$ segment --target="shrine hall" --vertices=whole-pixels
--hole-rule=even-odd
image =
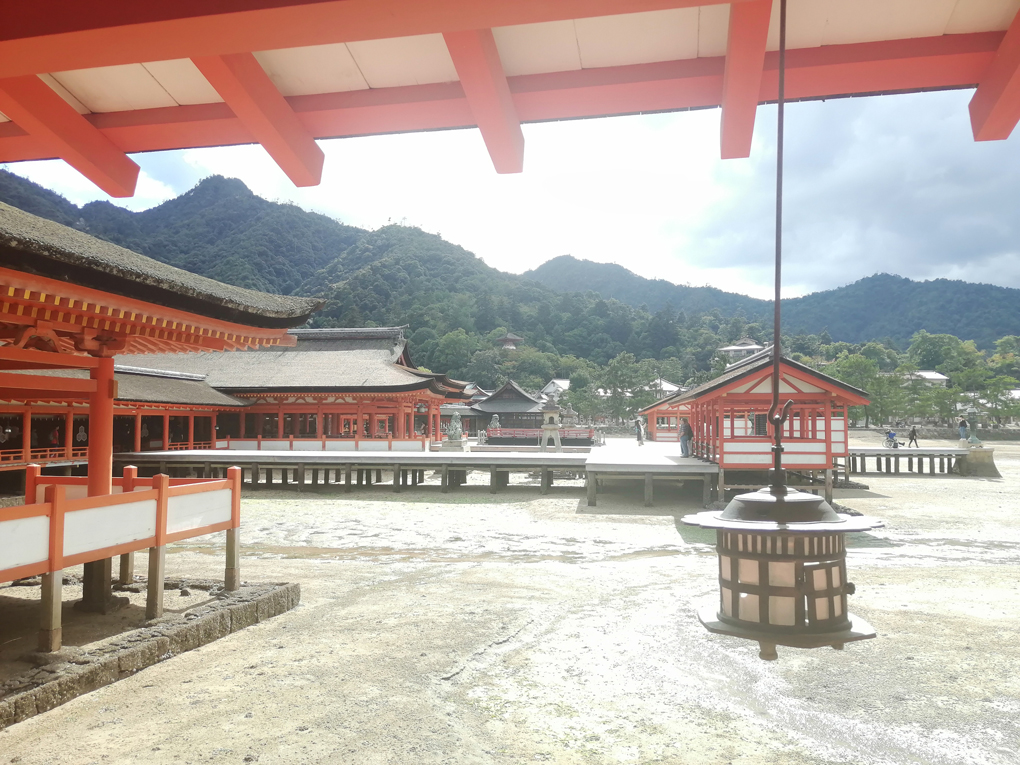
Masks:
[[[58,411],[55,450],[87,457],[87,476],[44,475],[38,464],[25,469],[24,504],[0,508],[0,582],[42,575],[40,651],[54,651],[61,647],[63,569],[85,564],[81,610],[106,612],[112,602],[112,557],[121,556],[121,581],[133,581],[133,553],[148,548],[147,619],[163,613],[163,584],[167,543],[220,531],[227,532],[224,586],[231,590],[239,587],[240,470],[233,468],[217,479],[171,479],[165,474],[142,480],[133,468],[113,476],[114,409],[124,377],[115,373],[114,354],[219,352],[295,343],[286,330],[304,324],[320,304],[317,300],[269,295],[226,285],[166,265],[0,203],[0,400],[5,402],[6,421],[20,416],[23,457],[34,458],[32,441],[32,409],[52,406]],[[88,433],[84,448],[76,437],[79,428]],[[76,421],[77,407],[87,414]]]

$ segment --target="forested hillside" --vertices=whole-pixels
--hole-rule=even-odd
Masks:
[[[233,284],[286,294],[325,296],[327,307],[313,318],[314,326],[409,325],[412,357],[418,365],[492,388],[509,378],[535,390],[553,377],[571,378],[574,407],[591,413],[608,404],[593,391],[610,391],[611,414],[617,416],[655,398],[654,380],[659,377],[684,385],[705,381],[724,368],[717,349],[744,336],[766,342],[771,334],[770,303],[709,288],[690,288],[642,279],[620,267],[559,258],[533,272],[542,281],[498,271],[461,247],[415,228],[390,226],[369,232],[299,208],[260,199],[237,180],[211,176],[182,196],[138,214],[101,201],[80,207],[18,176],[0,171],[0,200],[178,266]],[[836,290],[789,301],[784,310],[784,350],[800,360],[836,370],[878,390],[888,378],[875,375],[914,365],[947,372],[961,391],[983,391],[1018,374],[1020,291],[941,280],[925,283],[880,274]],[[526,338],[519,350],[507,353],[494,341],[508,329]],[[942,349],[935,354],[916,350],[930,346]]]
[[[921,282],[887,274],[877,274],[836,289],[783,301],[783,328],[792,333],[814,334],[826,327],[834,339],[861,344],[877,338],[887,338],[904,347],[918,330],[949,334],[975,341],[980,348],[991,349],[998,338],[1020,332],[1020,290],[944,279]],[[771,314],[771,301],[760,300],[707,287],[692,287],[643,278],[616,264],[602,264],[561,255],[524,274],[562,292],[592,290],[635,307],[647,306],[652,312],[667,306],[684,306],[686,310],[701,313],[719,308],[725,316],[740,312],[749,317],[765,317]]]

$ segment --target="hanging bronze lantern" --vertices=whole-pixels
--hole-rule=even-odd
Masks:
[[[686,516],[680,520],[686,524],[716,529],[720,596],[718,606],[699,610],[699,620],[711,632],[759,641],[761,659],[777,659],[776,645],[809,648],[830,646],[841,650],[845,643],[874,637],[876,633],[867,622],[847,612],[847,596],[854,593],[854,585],[847,581],[845,539],[846,532],[864,531],[884,524],[876,519],[837,514],[830,505],[817,495],[786,489],[781,493],[774,493],[775,487],[734,497],[725,510]]]

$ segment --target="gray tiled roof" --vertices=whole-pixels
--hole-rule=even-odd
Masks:
[[[207,382],[192,376],[183,377],[178,373],[147,369],[136,369],[127,371],[118,366],[115,370],[115,378],[118,384],[117,401],[129,402],[238,407],[248,404],[212,388]],[[55,369],[51,370],[28,370],[25,374],[84,379],[90,375],[87,369]],[[173,359],[182,358],[187,354],[173,354]]]
[[[126,355],[116,357],[119,364],[164,367],[181,372],[206,375],[206,382],[214,388],[237,392],[264,390],[292,390],[383,389],[402,390],[437,389],[441,384],[433,379],[434,375],[419,374],[398,364],[406,343],[395,335],[359,338],[332,330],[322,333],[295,332],[299,340],[295,347],[258,350],[134,356]]]
[[[0,252],[4,266],[129,297],[133,297],[197,314],[259,327],[290,327],[302,324],[323,304],[320,300],[273,295],[228,285],[179,269],[57,223],[30,214],[0,202]]]
[[[487,413],[524,413],[533,412],[538,413],[542,412],[543,403],[529,394],[513,381],[509,381],[487,398],[474,404],[471,408],[477,411]],[[506,392],[512,392],[515,396],[511,398],[500,397]]]

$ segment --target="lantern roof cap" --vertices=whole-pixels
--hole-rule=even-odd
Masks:
[[[852,516],[838,513],[821,497],[805,492],[790,490],[784,495],[774,495],[768,487],[757,491],[738,495],[721,511],[709,511],[682,517],[682,522],[688,525],[737,531],[765,533],[772,532],[845,532],[864,531],[883,526],[885,521],[865,516]]]

